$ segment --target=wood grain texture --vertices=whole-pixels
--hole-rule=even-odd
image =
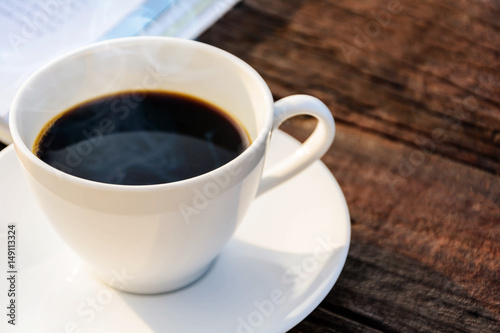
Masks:
[[[264,2],[248,1],[225,17],[201,39],[222,47],[246,60],[263,74],[277,98],[293,92],[308,92],[322,99],[333,108],[337,120],[375,132],[383,136],[417,146],[419,140],[433,137],[432,132],[441,131],[446,138],[436,146],[436,152],[449,158],[495,173],[500,172],[500,119],[499,108],[500,78],[498,74],[500,37],[496,25],[480,21],[474,26],[465,5],[462,12],[458,7],[447,7],[437,1],[414,2],[400,1],[399,14],[391,14],[387,8],[393,1],[352,1],[300,0]],[[370,37],[365,32],[378,25],[373,13],[380,16],[382,11],[390,14],[390,22],[384,27],[379,24]],[[500,14],[500,10],[489,8],[483,15],[494,22],[491,11]]]
[[[295,93],[306,93],[321,98],[330,108],[337,122],[337,136],[332,147],[323,159],[339,182],[346,196],[352,219],[352,245],[346,266],[337,284],[322,304],[292,332],[380,331],[496,332],[500,326],[500,163],[500,3],[493,1],[411,1],[287,0],[275,1],[245,0],[201,37],[202,41],[218,46],[242,58],[259,71],[269,85],[276,99]],[[316,121],[306,117],[298,117],[285,123],[282,128],[303,141],[312,130]]]
[[[357,241],[352,244],[349,257],[342,275],[330,294],[308,318],[291,331],[299,333],[316,332],[335,332],[339,331],[358,332],[493,332],[498,328],[498,323],[493,314],[487,310],[464,289],[446,277],[430,269],[417,261],[383,248],[377,245]]]

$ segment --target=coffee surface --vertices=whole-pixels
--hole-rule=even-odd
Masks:
[[[192,97],[175,93],[152,91],[126,92],[103,97],[85,102],[65,111],[45,126],[35,143],[33,150],[40,159],[62,171],[78,177],[105,183],[131,185],[147,185],[173,182],[201,175],[222,166],[236,157],[249,146],[249,140],[244,128],[223,111],[208,103]]]

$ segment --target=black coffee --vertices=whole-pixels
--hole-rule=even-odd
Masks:
[[[125,92],[88,101],[65,111],[45,126],[34,145],[34,153],[42,160],[60,170],[78,177],[105,183],[131,185],[146,185],[173,182],[197,176],[215,169],[232,160],[248,147],[249,140],[244,128],[223,111],[208,103],[189,96],[166,92],[139,91],[135,92]]]

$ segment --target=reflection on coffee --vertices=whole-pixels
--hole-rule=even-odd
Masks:
[[[42,160],[60,170],[78,177],[105,183],[131,185],[145,185],[167,183],[186,179],[200,175],[220,167],[236,157],[247,148],[250,142],[245,130],[239,123],[217,107],[193,97],[170,92],[156,91],[137,91],[120,93],[91,100],[78,105],[62,113],[44,127],[34,145],[34,153]]]

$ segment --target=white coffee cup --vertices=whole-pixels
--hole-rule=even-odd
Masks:
[[[265,191],[295,175],[325,153],[333,141],[335,128],[332,116],[327,107],[313,96],[299,95],[287,97],[275,103],[267,85],[254,69],[238,58],[222,50],[199,42],[163,37],[133,37],[97,43],[62,56],[40,69],[27,80],[18,92],[11,108],[10,126],[16,152],[38,202],[51,224],[61,237],[93,270],[100,279],[114,287],[128,292],[149,294],[175,290],[191,283],[203,275],[234,233],[256,195]],[[198,97],[220,107],[242,123],[251,137],[252,144],[242,154],[223,166],[197,177],[166,184],[130,186],[101,183],[76,177],[48,165],[33,154],[32,149],[37,136],[47,122],[70,107],[99,96],[129,90],[162,90],[182,93]],[[310,115],[318,119],[317,127],[305,143],[294,153],[262,176],[265,154],[269,144],[271,134],[285,119],[302,114]],[[286,203],[282,205],[275,209],[286,209]]]

